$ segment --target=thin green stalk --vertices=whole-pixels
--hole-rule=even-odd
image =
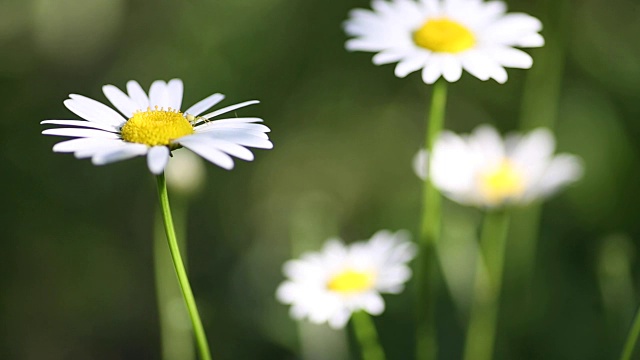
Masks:
[[[631,360],[633,352],[636,346],[637,341],[640,334],[640,307],[637,312],[632,326],[630,330],[621,355],[620,360]]]
[[[158,308],[159,317],[162,355],[162,360],[195,360],[195,351],[193,335],[188,325],[190,321],[188,312],[183,300],[179,285],[175,281],[175,273],[166,240],[161,212],[157,210],[155,218],[154,235],[154,259]],[[177,227],[179,246],[186,266],[188,267],[186,253],[186,237],[187,199],[181,196],[173,201],[173,217]]]
[[[436,248],[437,241],[440,235],[441,215],[441,197],[427,176],[424,182],[420,234],[420,249],[419,258],[416,264],[417,308],[418,319],[417,330],[417,360],[435,360],[437,356],[437,338],[435,316],[435,304],[437,296],[438,272]],[[447,89],[445,80],[439,80],[433,87],[431,106],[427,120],[426,149],[431,158],[433,146],[444,124],[447,94]]]
[[[190,316],[196,339],[197,346],[199,350],[201,360],[211,360],[210,352],[205,333],[190,285],[188,279],[184,264],[181,258],[170,209],[165,177],[164,173],[157,176],[158,192],[167,239],[179,284]]]
[[[363,360],[385,360],[385,355],[383,349],[379,342],[375,325],[370,315],[363,311],[359,311],[352,314],[351,322],[355,335],[359,342]]]
[[[474,288],[474,296],[471,309],[464,354],[464,360],[492,360],[497,329],[499,306],[499,300],[501,291],[509,218],[507,210],[489,211],[485,216],[480,240]]]
[[[545,47],[531,50],[535,65],[528,71],[523,91],[521,104],[520,127],[521,131],[529,131],[536,128],[543,127],[554,130],[558,117],[566,58],[567,34],[570,34],[570,2],[565,0],[543,0],[536,6],[543,17],[541,19],[545,25]],[[518,211],[518,215],[514,216],[512,234],[518,241],[513,243],[513,276],[521,287],[517,290],[526,299],[532,298],[530,292],[533,288],[532,284],[536,258],[542,209],[541,203],[536,203]]]

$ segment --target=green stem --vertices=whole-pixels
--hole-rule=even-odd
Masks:
[[[480,241],[477,262],[474,289],[474,296],[471,309],[464,354],[464,360],[488,360],[492,359],[497,329],[499,304],[502,282],[509,217],[507,211],[502,210],[488,212],[485,216]]]
[[[545,26],[545,47],[531,50],[531,55],[535,59],[533,67],[527,71],[527,75],[522,95],[520,122],[520,130],[527,131],[544,126],[553,132],[558,119],[566,57],[567,38],[566,34],[570,34],[571,22],[570,1],[562,0],[543,0],[537,6]],[[519,240],[512,245],[514,250],[513,265],[514,277],[518,279],[517,283],[522,285],[519,291],[527,298],[531,298],[527,289],[533,289],[532,282],[540,226],[541,210],[542,205],[538,203],[518,211],[521,214],[513,219],[514,225],[511,235]]]
[[[159,209],[155,215],[154,238],[154,258],[158,307],[160,326],[162,360],[195,360],[195,352],[193,335],[190,328],[184,325],[189,325],[189,314],[182,298],[182,294],[179,286],[175,279],[175,273],[166,240],[166,236],[164,232],[162,216]],[[179,246],[186,266],[188,266],[186,255],[186,236],[187,201],[186,197],[179,197],[173,203],[173,215],[178,231]]]
[[[355,335],[359,342],[363,360],[384,360],[385,358],[384,352],[379,342],[375,325],[370,315],[363,311],[359,311],[352,314],[351,321]]]
[[[194,331],[201,360],[211,360],[211,356],[204,329],[201,321],[183,262],[181,258],[170,209],[165,177],[164,173],[157,176],[158,191],[164,224],[166,234],[170,251],[181,290],[187,307]]]
[[[420,252],[416,267],[417,305],[418,322],[417,327],[417,360],[435,360],[437,356],[437,340],[435,314],[435,305],[437,294],[438,273],[436,246],[440,234],[441,216],[441,197],[427,176],[424,182],[420,234]],[[431,157],[433,146],[444,124],[447,95],[447,83],[443,80],[439,80],[433,87],[431,106],[427,120],[428,124],[425,142],[429,157]]]
[[[640,307],[637,312],[632,326],[630,330],[621,355],[620,360],[630,360],[636,345],[638,337],[640,334]]]

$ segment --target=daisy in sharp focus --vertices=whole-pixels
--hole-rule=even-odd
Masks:
[[[290,312],[292,317],[296,319],[308,318],[313,323],[327,323],[334,328],[343,328],[353,312],[363,310],[372,315],[380,315],[384,310],[384,302],[380,293],[400,293],[404,288],[404,284],[411,276],[411,271],[407,264],[415,255],[416,248],[409,240],[408,234],[402,230],[395,233],[383,230],[373,235],[371,240],[344,245],[340,240],[334,239],[328,240],[321,251],[303,254],[300,259],[292,260],[285,263],[283,269],[288,279],[279,286],[276,293],[278,300],[291,306]]]
[[[401,78],[422,69],[422,78],[425,83],[432,84],[441,76],[451,83],[460,79],[463,69],[483,81],[491,78],[502,84],[508,79],[505,67],[527,69],[532,66],[532,58],[526,53],[513,47],[539,47],[544,45],[544,38],[538,33],[543,27],[538,19],[523,13],[506,14],[506,4],[501,1],[465,0],[373,0],[372,5],[373,10],[355,9],[350,12],[350,17],[345,23],[345,32],[354,38],[346,42],[346,48],[351,51],[377,52],[372,61],[376,65],[396,63],[395,75]]]
[[[423,179],[428,175],[436,188],[446,196],[462,204],[487,207],[495,207],[511,204],[525,204],[535,200],[549,196],[564,186],[579,179],[583,173],[580,158],[567,154],[553,155],[555,148],[554,136],[548,129],[539,128],[525,135],[513,134],[508,136],[503,140],[494,128],[486,125],[478,126],[469,136],[460,136],[448,131],[443,132],[435,143],[431,163],[428,167],[427,153],[421,149],[414,159],[414,171]]]
[[[120,113],[103,103],[81,95],[71,94],[63,104],[71,111],[85,120],[44,120],[41,124],[63,125],[68,127],[43,130],[43,134],[76,138],[58,143],[53,148],[53,152],[73,152],[77,158],[91,158],[94,165],[102,165],[139,156],[147,156],[148,169],[154,174],[161,174],[167,164],[172,150],[184,147],[222,168],[232,169],[235,164],[231,156],[250,161],[255,157],[247,147],[269,149],[273,147],[267,134],[271,129],[259,123],[263,119],[252,117],[239,117],[217,120],[211,120],[220,115],[260,102],[255,100],[229,106],[201,115],[224,99],[224,95],[216,93],[182,111],[183,84],[180,79],[173,79],[168,82],[158,80],[152,83],[148,96],[136,81],[128,81],[126,93],[112,85],[103,86],[104,95]]]

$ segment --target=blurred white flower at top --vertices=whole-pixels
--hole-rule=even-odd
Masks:
[[[506,13],[506,5],[503,1],[463,0],[373,0],[372,5],[373,10],[355,9],[350,12],[350,17],[345,23],[345,32],[354,38],[346,42],[346,49],[353,51],[377,52],[372,61],[376,65],[396,63],[395,75],[402,78],[415,71],[422,70],[422,78],[425,83],[432,84],[441,76],[451,83],[459,80],[463,69],[483,81],[491,78],[500,83],[506,82],[508,77],[505,67],[529,69],[534,61],[528,54],[513,47],[539,47],[544,45],[544,38],[538,33],[543,27],[538,19],[523,13]]]
[[[189,151],[175,151],[171,160],[168,164],[165,170],[165,174],[168,187],[177,192],[186,195],[192,195],[202,188],[206,175],[204,163],[200,157]]]
[[[72,152],[78,158],[91,158],[94,165],[102,165],[139,156],[146,156],[149,170],[156,175],[163,172],[169,160],[171,151],[184,147],[224,169],[232,169],[235,163],[231,156],[248,161],[254,160],[253,154],[247,147],[269,149],[273,147],[267,134],[271,129],[260,123],[264,120],[254,117],[221,119],[213,120],[218,116],[260,102],[255,100],[232,105],[201,115],[224,99],[224,95],[218,93],[210,95],[182,112],[183,82],[179,79],[173,79],[168,82],[158,80],[153,82],[147,95],[138,82],[132,80],[127,83],[127,94],[113,85],[103,85],[103,93],[118,111],[100,102],[81,95],[71,94],[63,104],[71,111],[85,120],[44,120],[41,124],[63,125],[68,127],[43,130],[43,134],[76,138],[58,143],[53,148],[53,152]]]
[[[411,271],[407,264],[416,255],[416,247],[410,242],[408,233],[401,231],[394,233],[381,229],[369,240],[345,245],[338,239],[329,239],[321,251],[303,254],[300,259],[290,260],[284,264],[283,270],[288,279],[281,284],[277,290],[276,295],[279,301],[291,305],[290,314],[295,319],[307,318],[314,323],[327,323],[334,328],[343,328],[353,312],[363,310],[373,315],[380,315],[386,307],[380,293],[399,293],[403,291],[405,282],[411,277]]]
[[[549,130],[541,128],[524,135],[514,134],[508,136],[503,140],[493,127],[486,125],[478,126],[469,136],[460,136],[448,131],[443,132],[434,144],[433,155],[429,167],[426,151],[420,150],[414,158],[414,169],[419,177],[425,179],[428,173],[434,185],[447,197],[462,204],[486,207],[496,207],[509,204],[524,204],[549,196],[566,185],[579,179],[583,172],[581,160],[577,157],[567,154],[553,155],[555,148],[555,138]]]

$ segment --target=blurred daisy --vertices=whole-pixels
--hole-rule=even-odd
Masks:
[[[94,165],[102,165],[146,154],[148,167],[153,174],[161,174],[166,166],[172,150],[185,147],[209,161],[225,169],[232,169],[235,164],[231,156],[250,161],[255,157],[246,147],[269,149],[273,146],[266,133],[271,129],[259,123],[263,119],[252,117],[211,120],[215,117],[259,102],[254,100],[228,106],[201,116],[206,111],[224,99],[222,94],[216,93],[200,101],[182,112],[183,83],[179,78],[167,82],[159,80],[152,82],[148,96],[136,81],[128,81],[126,93],[112,85],[103,86],[103,91],[106,97],[120,113],[102,103],[81,95],[71,94],[63,104],[71,111],[85,120],[44,120],[41,124],[63,125],[67,127],[44,130],[43,134],[76,138],[58,143],[53,148],[53,152],[73,152],[77,158],[91,158]]]
[[[329,239],[320,252],[302,254],[301,259],[285,262],[283,270],[288,279],[279,286],[276,295],[281,302],[292,305],[290,311],[292,317],[296,319],[308,318],[313,323],[327,323],[334,328],[344,327],[353,312],[363,310],[373,315],[380,315],[384,310],[385,305],[380,293],[400,293],[404,288],[404,284],[412,275],[407,263],[415,256],[416,251],[415,246],[408,241],[409,235],[402,230],[395,233],[383,230],[373,235],[371,240],[345,245],[338,239]]]
[[[353,51],[378,52],[373,58],[373,64],[380,65],[398,62],[394,73],[401,78],[421,69],[423,81],[430,85],[442,76],[450,83],[460,79],[463,69],[481,80],[492,78],[501,84],[507,81],[507,73],[504,67],[526,69],[532,67],[532,58],[526,53],[513,47],[541,47],[545,39],[538,33],[543,27],[538,19],[522,13],[506,14],[506,4],[500,1],[464,0],[373,0],[372,5],[373,10],[356,9],[351,11],[350,17],[345,24],[345,32],[354,38],[346,42],[346,49]]]
[[[553,155],[555,148],[555,141],[551,131],[540,128],[525,135],[511,134],[504,141],[493,127],[485,125],[478,127],[469,136],[460,136],[448,131],[443,132],[435,143],[430,166],[427,166],[427,156],[424,150],[419,151],[414,160],[414,170],[423,180],[427,175],[427,168],[433,184],[446,196],[462,204],[480,206],[494,207],[509,204],[524,204],[550,195],[565,185],[575,181],[582,176],[581,160],[575,156],[566,154]]]
[[[205,164],[203,160],[193,152],[187,151],[180,151],[172,154],[172,158],[165,168],[165,174],[168,188],[184,196],[190,196],[195,194],[201,190],[205,182],[206,173]]]

